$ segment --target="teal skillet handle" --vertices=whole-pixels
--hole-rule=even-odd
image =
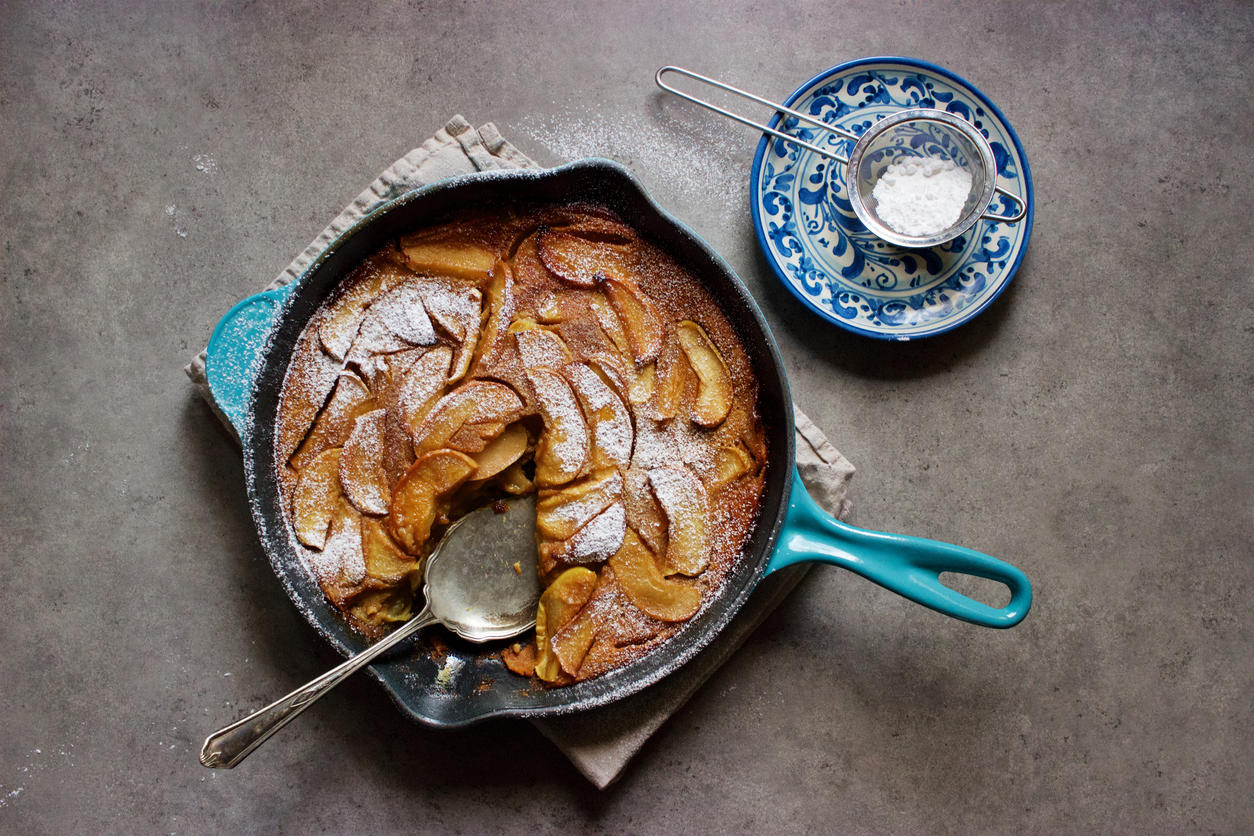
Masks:
[[[236,304],[217,324],[211,336],[206,353],[206,375],[211,392],[220,410],[228,418],[238,434],[243,437],[252,389],[269,336],[287,297],[294,287],[294,283],[251,296]]]
[[[1027,576],[1014,566],[967,548],[921,538],[863,530],[841,522],[826,513],[812,500],[794,469],[790,506],[782,524],[776,550],[767,565],[767,573],[798,562],[815,561],[830,563],[849,569],[896,593],[951,617],[988,627],[1009,628],[1020,622],[1030,609],[1032,594]],[[995,608],[968,597],[940,583],[939,574],[946,572],[972,575],[1003,583],[1011,590],[1011,600],[1005,607]]]

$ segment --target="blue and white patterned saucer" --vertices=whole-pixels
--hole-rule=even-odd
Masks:
[[[926,249],[902,249],[876,238],[855,216],[845,183],[843,167],[809,150],[764,134],[751,168],[752,212],[760,246],[783,284],[803,302],[830,321],[856,333],[880,339],[904,341],[934,335],[959,326],[983,311],[1010,283],[1026,249],[1034,217],[1033,187],[1026,156],[1016,134],[996,106],[974,86],[940,66],[908,58],[876,57],[841,64],[803,84],[784,104],[859,135],[880,118],[909,107],[940,108],[969,120],[988,138],[997,163],[998,185],[1026,201],[1027,215],[1015,225],[981,220],[965,234],[946,244]],[[853,142],[778,113],[771,126],[847,156]],[[1015,207],[1008,199],[996,196],[988,211],[1011,215]]]

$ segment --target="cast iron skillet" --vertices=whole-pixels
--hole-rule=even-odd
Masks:
[[[456,727],[494,716],[539,716],[565,713],[601,705],[638,691],[663,678],[693,657],[732,619],[765,574],[792,563],[816,560],[844,566],[933,609],[987,627],[1011,627],[1026,615],[1032,598],[1028,579],[1017,568],[958,546],[852,528],[831,518],[812,501],[795,475],[793,413],[785,370],[773,338],[755,302],[727,264],[688,228],[661,210],[623,166],[593,158],[548,170],[501,170],[456,177],[406,193],[349,227],[296,283],[245,299],[221,320],[210,342],[206,370],[215,399],[239,432],[243,446],[247,492],[261,544],[286,591],[315,629],[342,654],[356,653],[366,645],[328,603],[297,555],[280,503],[274,435],[280,388],[297,338],[323,299],[357,264],[398,235],[467,207],[515,203],[593,201],[608,206],[673,256],[707,286],[742,339],[759,382],[759,405],[770,450],[760,517],[742,558],[727,580],[722,594],[695,617],[666,645],[634,663],[592,680],[561,688],[544,688],[505,669],[495,649],[461,644],[445,634],[437,647],[428,638],[369,668],[407,715],[431,726]],[[999,610],[961,595],[938,582],[939,572],[958,572],[997,580],[1011,588],[1011,603]]]

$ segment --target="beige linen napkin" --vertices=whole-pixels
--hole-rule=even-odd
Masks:
[[[809,568],[801,563],[767,576],[734,620],[696,658],[656,685],[610,705],[567,716],[533,720],[533,724],[562,751],[589,780],[601,789],[613,782],[645,742],[743,642],[792,589]],[[498,168],[539,167],[503,138],[491,122],[475,130],[461,115],[453,117],[443,129],[381,173],[266,289],[294,282],[334,239],[358,219],[384,203],[414,188],[457,174]],[[816,502],[831,513],[844,517],[848,510],[847,489],[855,469],[800,410],[795,408],[797,470]],[[205,354],[203,350],[184,370],[233,436],[235,431],[215,403],[205,377]]]

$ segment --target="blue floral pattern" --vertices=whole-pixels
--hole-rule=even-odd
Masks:
[[[907,340],[951,329],[980,313],[1010,281],[1026,247],[1032,224],[1032,190],[1027,165],[1011,127],[976,88],[932,65],[904,60],[870,59],[840,66],[792,96],[791,108],[859,135],[879,119],[904,108],[924,107],[942,109],[967,119],[989,139],[998,168],[998,185],[1028,202],[1028,216],[1015,225],[981,220],[964,235],[944,245],[926,249],[904,249],[884,242],[868,231],[853,212],[841,165],[779,138],[764,138],[753,161],[754,217],[761,245],[779,276],[796,295],[828,319],[851,330],[886,339]],[[787,117],[779,129],[847,156],[853,142]],[[1013,215],[1016,205],[997,194],[988,211]]]

